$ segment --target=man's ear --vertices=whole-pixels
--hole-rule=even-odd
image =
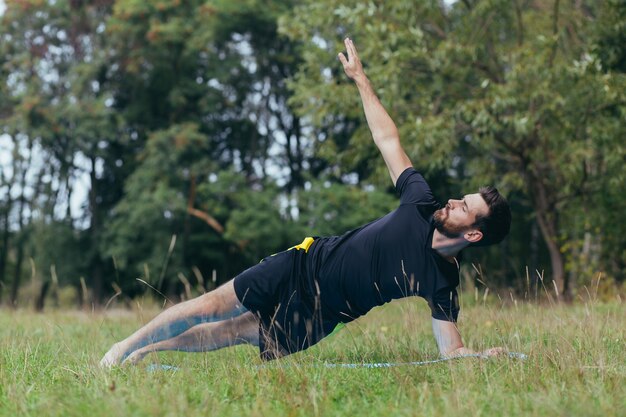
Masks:
[[[483,238],[483,234],[481,231],[474,229],[466,231],[463,236],[465,240],[466,240],[471,243],[475,243],[479,241]]]

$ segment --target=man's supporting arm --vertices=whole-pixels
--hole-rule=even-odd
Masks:
[[[401,145],[397,128],[395,124],[380,102],[364,72],[355,47],[352,41],[347,38],[345,44],[348,56],[347,58],[340,52],[339,58],[344,68],[346,75],[355,81],[359,91],[367,121],[375,143],[380,151],[388,168],[394,186],[398,178],[405,169],[412,166],[412,164]]]
[[[445,357],[451,357],[474,354],[478,353],[484,357],[500,355],[507,352],[504,348],[500,347],[489,348],[481,352],[476,352],[468,348],[464,347],[461,337],[455,322],[444,321],[432,318],[432,324],[433,332],[439,348],[440,354]]]
[[[474,353],[472,350],[465,348],[455,322],[444,321],[432,318],[432,325],[433,333],[437,343],[441,355],[447,357]]]

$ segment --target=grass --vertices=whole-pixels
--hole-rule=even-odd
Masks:
[[[425,360],[438,357],[431,332],[428,307],[422,300],[408,299],[381,307],[309,350],[285,359],[280,362],[301,367],[256,369],[260,362],[255,348],[244,346],[203,354],[165,353],[145,358],[146,364],[155,362],[179,366],[182,370],[148,372],[144,366],[103,371],[96,364],[112,342],[127,336],[157,311],[110,311],[103,314],[56,310],[41,316],[28,311],[0,310],[0,416],[30,415],[35,416],[207,416],[274,415],[297,416],[319,415],[480,416],[626,416],[626,305],[618,301],[606,303],[589,302],[568,306],[518,303],[517,307],[494,305],[464,305],[460,327],[467,345],[476,349],[499,345],[530,355],[526,361],[497,358],[487,360],[463,359],[420,367],[400,367],[388,369],[329,369],[305,365],[320,362],[388,362]]]

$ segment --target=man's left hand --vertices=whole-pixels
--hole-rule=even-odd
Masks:
[[[347,53],[347,59],[343,53],[339,53],[338,57],[342,64],[345,72],[347,76],[357,82],[366,77],[355,46],[351,39],[347,38],[344,41]]]
[[[495,347],[484,350],[481,354],[482,356],[487,357],[498,356],[506,354],[508,352],[502,347]]]

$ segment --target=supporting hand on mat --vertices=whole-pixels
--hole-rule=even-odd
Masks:
[[[503,355],[509,353],[502,347],[495,347],[487,349],[481,352],[477,352],[472,350],[465,347],[461,347],[452,351],[445,355],[445,357],[452,357],[473,356],[490,357]]]
[[[499,356],[507,354],[509,352],[502,347],[493,347],[480,352],[481,356],[486,357]]]

